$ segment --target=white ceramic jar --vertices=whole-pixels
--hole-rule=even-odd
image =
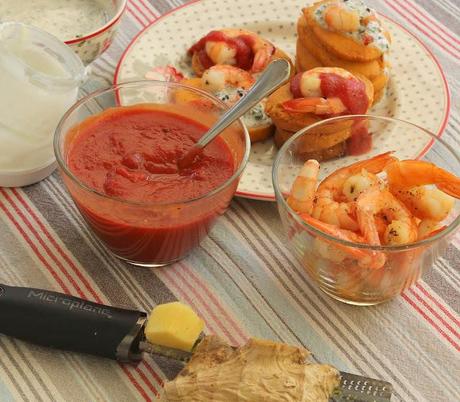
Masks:
[[[55,167],[55,161],[52,144],[54,131],[60,119],[65,112],[77,99],[79,86],[85,77],[85,69],[81,61],[68,46],[55,37],[37,28],[16,22],[4,22],[0,26],[0,186],[23,186],[39,181],[51,173]]]

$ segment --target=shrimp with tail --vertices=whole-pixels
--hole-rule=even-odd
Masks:
[[[368,160],[357,162],[349,166],[339,169],[323,180],[317,189],[312,216],[327,223],[334,224],[344,229],[355,231],[360,229],[356,219],[356,208],[354,202],[360,194],[371,188],[380,186],[380,181],[376,175],[382,171],[388,163],[390,163],[396,159],[391,156],[391,151],[374,157]]]
[[[416,160],[405,160],[403,161],[396,161],[386,166],[385,170],[390,191],[399,199],[403,202],[413,215],[422,220],[431,220],[440,222],[448,216],[453,207],[455,202],[454,198],[460,199],[460,178],[429,162]],[[438,188],[428,188],[427,185],[433,185]]]

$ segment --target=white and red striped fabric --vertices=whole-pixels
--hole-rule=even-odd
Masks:
[[[331,300],[313,286],[285,247],[277,212],[273,204],[238,199],[198,250],[182,262],[161,270],[137,270],[115,259],[102,248],[89,231],[63,187],[58,175],[54,175],[40,184],[22,189],[0,189],[0,283],[47,288],[100,302],[148,311],[158,303],[179,299],[191,305],[206,321],[208,330],[235,344],[242,343],[251,335],[302,345],[312,350],[317,361],[329,362],[342,369],[390,381],[395,387],[394,401],[414,401],[451,402],[460,400],[460,297],[460,234],[431,271],[418,284],[390,303],[372,308],[354,308]],[[148,358],[136,368],[96,358],[40,348],[0,335],[0,401],[113,401],[154,401],[160,394],[163,382],[177,372],[177,366]],[[460,67],[460,4],[455,0],[374,0],[370,5],[401,23],[424,41],[440,61],[449,82],[452,98],[451,116],[444,136],[451,144],[459,143],[460,127],[458,71]],[[104,55],[93,64],[93,79],[84,90],[89,91],[110,84],[119,57],[136,33],[172,9],[184,5],[178,0],[130,0],[115,42]]]

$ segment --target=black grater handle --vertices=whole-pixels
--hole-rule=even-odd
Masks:
[[[140,360],[139,342],[143,336],[143,328],[146,318],[146,314],[142,312],[117,308],[91,302],[75,297],[55,292],[38,289],[7,286],[0,283],[0,333],[39,345],[94,355],[128,362]]]

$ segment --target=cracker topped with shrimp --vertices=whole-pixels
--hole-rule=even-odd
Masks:
[[[364,76],[355,75],[341,68],[320,67],[296,75],[286,84],[271,95],[267,102],[267,112],[276,126],[275,142],[279,148],[289,137],[299,130],[318,121],[331,117],[346,114],[365,114],[372,105],[373,97],[373,86]],[[339,123],[326,132],[315,133],[305,138],[300,151],[310,157],[321,160],[326,160],[343,155],[346,150],[345,142],[352,134],[352,123]]]
[[[390,50],[390,35],[384,28],[374,10],[370,8],[361,0],[323,0],[303,10],[304,17],[316,36],[326,47],[330,51],[339,57],[347,60],[364,62],[377,59]]]
[[[292,67],[291,71],[294,71],[292,63],[288,55],[270,42],[253,32],[241,29],[230,28],[211,31],[190,47],[188,53],[191,57],[191,66],[197,77],[183,80],[182,83],[205,90],[211,93],[226,103],[231,106],[244,96],[256,80],[256,76],[264,70],[271,61],[282,58],[288,60]],[[252,142],[262,141],[270,137],[274,131],[273,122],[266,112],[266,102],[265,99],[243,116],[243,120],[247,128]]]
[[[374,98],[375,102],[382,97],[389,78],[389,66],[388,58],[391,42],[391,38],[375,11],[367,6],[362,0],[323,0],[303,9],[302,14],[297,23],[297,30],[298,34],[296,67],[300,72],[319,66],[342,67],[353,73],[362,74],[372,82],[375,94]]]
[[[259,73],[265,69],[271,61],[278,59],[285,59],[292,63],[288,55],[283,51],[267,40],[255,33],[247,30],[232,28],[224,28],[226,29],[213,30],[203,37],[187,50],[192,59],[192,67],[194,71],[198,76],[202,75],[204,71],[215,65],[231,65],[242,69],[254,74]]]
[[[204,71],[201,77],[190,78],[182,80],[183,84],[204,90],[212,94],[231,107],[243,97],[256,81],[253,75],[247,71],[231,65],[216,65]],[[270,137],[274,131],[274,126],[270,117],[266,114],[265,110],[266,100],[260,102],[245,114],[242,119],[247,128],[252,143],[264,140]],[[175,100],[185,101],[184,97],[191,97],[190,91],[181,91],[179,90]]]
[[[210,32],[189,48],[188,53],[191,58],[191,67],[197,77],[186,77],[182,76],[177,80],[184,84],[207,91],[231,106],[244,96],[255,82],[257,75],[263,71],[271,61],[282,58],[288,60],[292,67],[290,71],[295,72],[292,63],[288,55],[268,41],[253,32],[241,29],[227,28]],[[274,124],[266,112],[266,99],[254,107],[242,117],[248,131],[252,143],[265,140],[274,134]],[[194,101],[193,96],[189,91],[182,91],[178,90],[176,96],[176,100],[181,102]],[[177,74],[172,77],[176,80]]]

